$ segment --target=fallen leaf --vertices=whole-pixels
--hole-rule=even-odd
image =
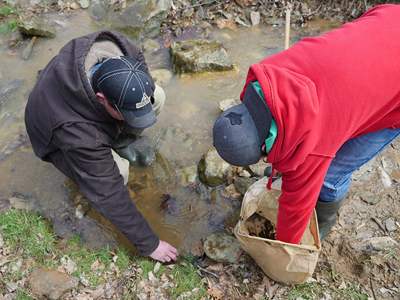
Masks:
[[[223,271],[223,264],[221,263],[216,263],[218,264],[211,265],[206,268],[207,270],[212,271]]]
[[[222,299],[223,294],[223,290],[222,289],[218,284],[214,283],[208,278],[207,279],[209,287],[208,292],[207,290],[207,295],[214,297],[216,298],[214,299]]]
[[[219,19],[221,20],[217,20],[217,25],[219,29],[228,28],[232,30],[236,28],[236,22],[234,20],[224,19]]]
[[[100,263],[97,259],[95,262],[91,264],[91,269],[93,270],[104,269],[105,267],[105,263]]]
[[[17,50],[14,50],[7,52],[8,55],[13,57],[17,56]]]
[[[241,256],[244,252],[243,248],[241,251],[240,249],[237,253],[236,260],[239,261]]]
[[[178,264],[184,267],[187,267],[187,263],[183,262],[181,262]]]

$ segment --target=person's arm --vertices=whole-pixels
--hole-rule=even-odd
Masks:
[[[277,230],[276,239],[284,242],[296,244],[300,242],[316,204],[325,176],[331,162],[331,158],[314,155],[309,155],[303,164],[299,165],[296,170],[282,173],[282,194],[279,199],[279,206],[277,224]]]
[[[63,130],[59,129],[54,132],[54,139],[56,139],[62,144],[65,157],[75,177],[77,183],[93,207],[98,211],[108,220],[114,224],[137,248],[141,255],[146,256],[153,255],[158,248],[162,249],[162,243],[143,216],[137,209],[130,197],[128,189],[124,184],[123,179],[116,164],[113,159],[110,147],[97,142],[93,137],[91,133],[95,130],[91,125],[83,123],[79,124],[74,123],[73,130],[69,131],[68,126],[64,126]],[[169,249],[163,249],[161,256],[166,257]]]

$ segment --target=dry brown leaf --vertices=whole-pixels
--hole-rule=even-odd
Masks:
[[[101,263],[97,260],[91,264],[91,269],[93,270],[104,269],[105,267],[105,263]]]
[[[226,226],[225,229],[228,234],[233,235],[234,233],[234,227],[230,226]]]
[[[216,299],[222,299],[223,294],[223,290],[222,289],[219,285],[220,284],[213,283],[208,277],[207,279],[209,288],[207,292],[207,295],[209,295],[215,298]]]
[[[243,3],[246,7],[247,6],[254,5],[254,1],[252,0],[244,0]]]
[[[57,271],[62,273],[66,274],[67,272],[63,266],[58,266],[57,269]]]
[[[224,19],[219,19],[221,20],[217,20],[217,25],[219,29],[228,28],[232,30],[236,28],[236,22],[234,20]]]
[[[14,50],[7,52],[8,55],[13,57],[17,56],[17,50]]]
[[[211,265],[206,268],[207,270],[212,271],[223,271],[223,264],[221,263],[216,263],[218,264]]]
[[[239,261],[241,256],[244,252],[243,248],[241,251],[240,249],[237,253],[236,260]]]

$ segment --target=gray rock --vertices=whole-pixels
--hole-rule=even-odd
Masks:
[[[363,247],[372,247],[376,249],[379,249],[392,247],[397,245],[397,242],[391,238],[389,237],[373,237],[365,240],[361,243]]]
[[[223,223],[225,227],[226,226],[235,227],[239,220],[241,211],[241,207],[237,207],[232,214],[231,214],[225,219]]]
[[[240,193],[244,195],[250,186],[256,182],[258,180],[255,178],[250,178],[240,177],[236,176],[234,179],[234,184],[236,188]]]
[[[89,6],[89,0],[79,0],[78,3],[82,9],[87,9]]]
[[[218,41],[200,40],[188,40],[181,42],[175,42],[170,45],[169,51],[171,55],[171,59],[174,66],[174,70],[176,74],[189,74],[222,71],[227,71],[235,69],[235,65],[228,55],[226,51]]]
[[[29,21],[22,22],[18,27],[18,30],[22,33],[32,36],[34,36],[55,37],[56,31],[54,27],[45,23],[41,18],[37,17],[31,17],[33,18]]]
[[[73,276],[59,272],[55,270],[44,268],[39,268],[35,267],[32,272],[29,278],[29,283],[33,293],[40,296],[46,296],[52,299],[58,299],[66,293],[71,290],[77,288],[79,283],[79,279]]]
[[[187,167],[182,169],[181,172],[181,182],[183,186],[186,186],[195,182],[197,177],[197,165],[192,165],[194,166]]]
[[[395,220],[392,218],[390,218],[386,220],[385,223],[386,230],[389,232],[397,230],[397,225],[396,227]]]
[[[260,12],[256,11],[252,12],[251,11],[250,16],[251,22],[253,26],[258,25],[260,22]]]
[[[232,107],[241,103],[240,99],[224,99],[226,100],[221,100],[219,105],[220,109],[222,112]]]
[[[161,46],[159,42],[153,39],[145,39],[138,43],[138,46],[146,51],[146,53],[152,53],[158,50]]]
[[[107,27],[125,34],[131,37],[134,41],[138,41],[145,37],[156,37],[159,33],[161,24],[165,19],[172,4],[171,0],[137,0],[132,2],[128,2],[125,8],[119,10],[118,3],[109,6],[105,16],[104,21]]]
[[[26,47],[23,52],[23,58],[25,59],[29,59],[29,58],[31,54],[35,43],[37,38],[36,36],[33,36],[30,41]]]
[[[17,30],[10,34],[10,47],[13,48],[17,47],[19,43],[21,43],[22,42],[24,38],[22,33]]]
[[[237,263],[236,257],[238,253],[242,248],[240,242],[236,238],[225,233],[220,232],[216,232],[209,235],[206,239],[204,243],[204,251],[207,256],[217,262],[224,263]]]
[[[9,200],[10,204],[15,208],[21,210],[29,211],[33,209],[33,203],[28,199],[26,199],[18,197],[13,197],[9,198]]]
[[[232,171],[232,166],[223,160],[219,155],[214,146],[203,156],[198,165],[198,169],[199,177],[200,181],[207,185],[211,187],[215,187],[220,185],[226,182],[228,174]]]
[[[155,70],[151,70],[150,72],[152,76],[155,81],[155,83],[161,86],[167,86],[173,75],[173,74],[170,70],[166,69],[159,69]]]
[[[366,190],[356,194],[356,196],[358,196],[365,202],[371,205],[373,205],[377,204],[380,200],[378,196],[376,193],[369,191]]]
[[[250,170],[256,174],[256,175],[261,177],[265,176],[264,172],[267,167],[271,165],[270,164],[265,162],[262,160],[261,160],[257,163],[249,166]]]

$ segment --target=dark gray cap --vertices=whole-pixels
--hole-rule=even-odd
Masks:
[[[261,149],[268,135],[272,120],[272,115],[265,101],[255,88],[252,82],[249,82],[241,104],[232,107],[222,113],[215,122],[213,130],[213,143],[220,156],[228,163],[237,166],[246,166],[257,163],[260,159],[262,155]]]
[[[116,110],[121,114],[127,124],[133,128],[142,129],[149,127],[156,123],[157,118],[153,110],[150,97],[152,93],[151,81],[146,69],[139,61],[127,56],[116,56],[108,59],[100,66],[98,73],[98,85],[101,91],[109,102],[115,105]]]

